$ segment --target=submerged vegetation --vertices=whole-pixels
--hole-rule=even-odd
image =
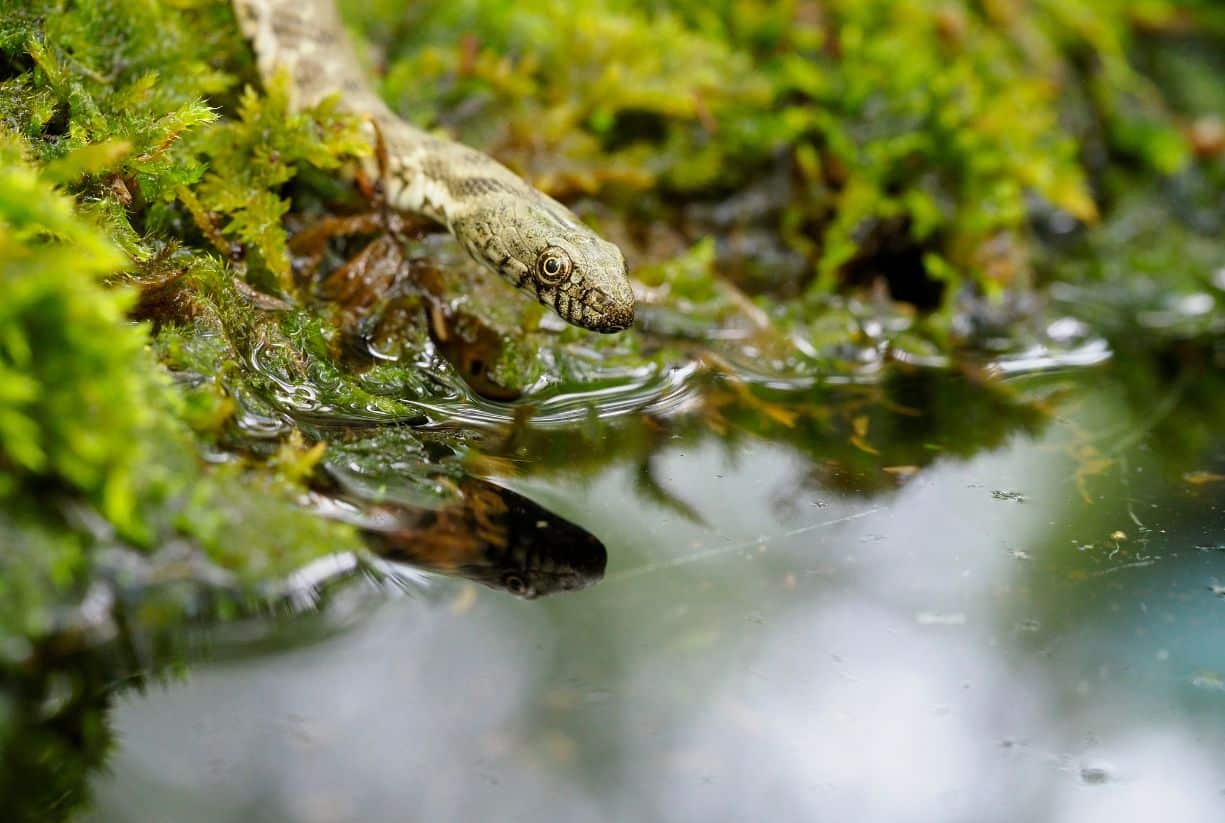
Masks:
[[[861,490],[893,487],[939,455],[965,455],[1041,425],[1060,394],[1056,384],[1009,385],[993,378],[1076,351],[1089,363],[1107,351],[1096,335],[1180,346],[1174,356],[1205,370],[1222,366],[1225,167],[1224,12],[1214,1],[723,2],[592,0],[579,15],[546,1],[349,2],[345,11],[374,84],[406,118],[484,149],[573,207],[628,253],[642,306],[638,328],[602,339],[568,327],[464,259],[450,239],[414,228],[403,245],[389,238],[347,170],[370,149],[331,102],[293,114],[284,84],[261,85],[227,3],[216,0],[0,0],[0,644],[0,671],[21,685],[0,694],[0,749],[16,781],[83,732],[31,734],[100,690],[105,673],[68,685],[43,677],[49,664],[133,629],[150,630],[208,611],[182,592],[98,612],[97,583],[143,597],[160,583],[249,593],[328,553],[366,551],[357,515],[320,517],[321,499],[410,510],[462,504],[471,477],[510,475],[521,458],[577,469],[618,458],[635,462],[644,496],[664,494],[651,478],[650,446],[663,430],[600,417],[682,415],[735,443],[742,432],[792,444]],[[961,368],[969,384],[916,384],[914,368]],[[1136,380],[1136,393],[1152,392],[1170,366],[1165,359]],[[76,794],[70,775],[37,802]],[[1053,309],[1088,320],[1052,324]]]

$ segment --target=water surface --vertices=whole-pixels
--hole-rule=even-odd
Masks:
[[[1017,406],[984,404],[972,378],[920,377],[883,399],[844,393],[811,397],[848,425],[811,428],[760,402],[748,417],[731,411],[688,424],[629,419],[572,443],[564,430],[523,435],[557,440],[564,459],[548,461],[534,445],[512,475],[491,478],[599,537],[608,551],[603,579],[585,589],[529,600],[464,579],[426,573],[401,596],[386,596],[370,618],[321,642],[256,655],[218,651],[178,681],[121,697],[114,718],[119,747],[95,782],[95,821],[601,820],[1120,821],[1225,819],[1225,485],[1225,439],[1214,373],[1191,372],[1140,385],[1119,361],[1090,370],[1023,377],[1008,386]],[[606,456],[587,461],[578,441]]]

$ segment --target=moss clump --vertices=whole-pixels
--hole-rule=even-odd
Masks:
[[[4,563],[39,567],[64,595],[78,591],[87,570],[83,549],[104,543],[151,551],[176,536],[190,539],[221,564],[256,579],[291,569],[305,560],[338,547],[356,547],[346,529],[327,527],[301,514],[296,526],[292,484],[255,479],[268,504],[243,503],[230,489],[247,483],[238,467],[212,472],[201,466],[186,419],[205,420],[204,405],[175,390],[148,350],[147,330],[124,320],[135,293],[104,286],[100,279],[125,261],[105,235],[74,214],[71,199],[51,189],[10,143],[0,147],[0,278],[6,295],[0,313],[0,504],[19,533],[28,528],[30,540],[58,548],[26,556],[21,551],[6,551]],[[29,616],[38,609],[8,608],[35,595],[6,591],[5,613],[26,630],[11,632],[19,638],[30,634]],[[262,531],[264,552],[246,556],[232,549]],[[0,587],[31,575],[0,575]]]
[[[123,320],[127,297],[104,289],[97,281],[124,261],[103,234],[76,219],[70,199],[52,192],[21,159],[15,145],[0,145],[0,262],[6,296],[0,311],[0,454],[5,455],[2,491],[14,495],[34,479],[53,477],[94,500],[113,522],[129,533],[139,531],[133,520],[132,469],[139,460],[131,441],[149,423],[150,373],[131,373],[128,366],[140,356],[146,342],[140,330],[127,328],[110,337]],[[85,428],[77,423],[82,416],[92,423]],[[53,237],[57,242],[39,242],[41,236]]]
[[[300,166],[335,172],[345,158],[370,153],[354,118],[336,115],[334,98],[304,113],[290,112],[288,78],[281,76],[260,95],[248,86],[241,95],[235,119],[188,139],[188,150],[202,158],[209,170],[194,190],[180,190],[179,195],[198,222],[215,239],[214,230],[257,253],[257,262],[273,276],[272,289],[291,290],[292,282],[286,234],[281,221],[290,208],[289,200],[279,194],[279,188],[292,178]],[[232,253],[242,254],[241,246]]]
[[[202,465],[198,451],[211,448],[237,407],[212,372],[190,390],[174,388],[150,352],[148,328],[129,324],[129,311],[153,318],[166,338],[157,348],[169,365],[217,366],[208,358],[239,362],[222,320],[237,316],[241,300],[225,308],[208,301],[219,292],[233,298],[232,274],[224,270],[213,247],[232,237],[241,257],[251,248],[250,278],[270,288],[286,286],[288,267],[280,218],[288,208],[277,192],[300,164],[332,169],[357,146],[355,126],[326,107],[289,117],[284,95],[237,94],[250,63],[227,4],[210,2],[164,4],[130,0],[72,3],[38,0],[0,19],[0,261],[7,296],[0,314],[0,501],[13,518],[76,548],[76,561],[51,564],[42,593],[51,605],[72,600],[89,579],[88,549],[106,543],[148,551],[183,538],[246,581],[267,579],[331,550],[359,547],[352,530],[311,518],[292,504],[302,488],[276,471],[254,473],[239,463],[218,471]],[[104,286],[105,276],[142,286],[143,292]],[[161,284],[174,299],[159,303],[149,284]],[[233,108],[236,117],[218,123],[217,107]]]

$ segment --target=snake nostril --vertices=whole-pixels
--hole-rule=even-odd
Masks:
[[[607,310],[596,317],[592,328],[602,333],[614,333],[627,329],[632,325],[634,317],[633,306],[610,305]]]

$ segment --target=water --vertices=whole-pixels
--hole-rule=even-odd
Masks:
[[[120,697],[112,717],[117,748],[93,781],[92,821],[606,820],[1119,821],[1225,820],[1225,479],[1220,369],[1185,370],[1120,359],[1088,369],[1045,371],[1002,384],[927,372],[883,387],[848,386],[785,399],[730,390],[728,398],[657,418],[639,416],[526,430],[484,449],[492,479],[601,539],[608,554],[602,577],[583,589],[529,600],[459,577],[419,572],[404,594],[378,594],[372,614],[311,643],[218,644],[182,678]],[[565,544],[587,545],[576,530]]]

